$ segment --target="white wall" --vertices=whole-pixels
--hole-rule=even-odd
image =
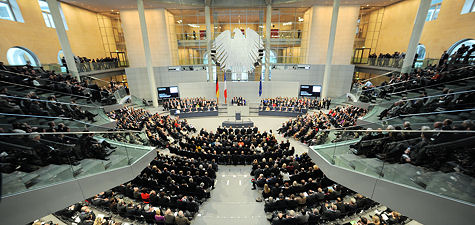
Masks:
[[[289,82],[294,81],[298,82],[302,85],[323,85],[323,76],[325,68],[325,65],[311,65],[310,70],[272,70],[272,81],[287,81]],[[339,97],[344,95],[350,90],[354,71],[354,65],[332,65],[331,70],[330,80],[329,97]]]
[[[326,58],[331,21],[333,6],[314,5],[311,9],[311,20],[309,38],[308,36],[309,42],[307,52],[307,64],[326,64]],[[345,5],[340,7],[339,10],[335,43],[333,55],[332,64],[339,64],[346,65],[350,64],[350,61],[353,54],[353,47],[356,30],[356,26],[360,8],[358,5],[352,6]]]
[[[309,70],[272,70],[272,81],[263,82],[263,92],[262,97],[277,97],[281,96],[294,97],[298,97],[299,85],[322,85],[324,69],[325,65],[311,65]],[[168,67],[154,67],[156,87],[173,86],[179,86],[180,97],[203,97],[215,99],[215,82],[205,82],[206,71],[168,71]],[[338,97],[346,94],[350,90],[353,75],[354,65],[332,65],[330,81],[329,97]],[[140,68],[126,68],[126,72],[129,88],[132,94],[140,98],[151,99],[146,74],[146,67]],[[227,81],[228,93],[228,99],[237,96],[242,96],[249,102],[258,102],[259,81],[239,82],[235,82]],[[220,98],[223,100],[224,83],[220,81]]]
[[[351,86],[353,78],[354,69],[354,65],[333,65],[331,66],[330,75],[330,79],[329,83],[328,96],[331,97],[339,97],[344,95],[348,92],[350,91]],[[322,72],[322,76],[323,78],[323,74]]]
[[[166,13],[165,9],[146,9],[145,14],[152,57],[152,66],[167,66],[172,65],[172,57],[169,39],[168,35],[169,35],[167,23]],[[145,67],[145,57],[141,32],[140,29],[140,23],[137,10],[121,10],[120,14],[123,31],[127,49],[127,53],[130,67]]]
[[[271,77],[272,81],[297,81],[303,84],[321,85],[323,82],[324,65],[311,65],[309,70],[301,69],[296,70],[286,69],[288,70],[273,69],[271,72]]]

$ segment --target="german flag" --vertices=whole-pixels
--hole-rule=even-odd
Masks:
[[[215,103],[219,104],[219,79],[217,75],[216,78],[216,94],[217,102]]]

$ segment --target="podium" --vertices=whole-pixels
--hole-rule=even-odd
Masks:
[[[241,120],[241,113],[239,112],[235,112],[235,120],[237,121]]]
[[[249,106],[240,106],[232,105],[227,107],[227,116],[230,117],[235,117],[236,115],[236,113],[240,113],[241,117],[246,117],[250,116],[249,110]]]
[[[228,120],[229,121],[223,121],[222,124],[223,127],[242,128],[253,127],[254,125],[254,123],[249,119],[246,121],[242,120],[242,113],[241,109],[247,109],[247,113],[249,108],[248,107],[238,106],[233,106],[237,108],[231,111],[234,113],[234,119],[236,120],[232,121]]]

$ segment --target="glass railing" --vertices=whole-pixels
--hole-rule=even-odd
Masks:
[[[87,72],[112,69],[128,66],[128,62],[118,61],[113,61],[111,62],[92,62],[76,63],[78,71],[78,72],[82,73],[83,72]],[[45,70],[54,71],[59,74],[60,73],[65,73],[67,72],[66,67],[60,64],[42,64],[43,69]]]
[[[65,73],[66,71],[67,70],[60,65],[61,64],[44,64],[40,65],[42,66],[44,70],[53,71],[57,74]]]
[[[332,165],[361,173],[377,178],[451,198],[475,204],[475,173],[473,167],[474,160],[473,156],[475,140],[475,132],[468,130],[397,130],[360,130],[356,131],[330,130],[328,135],[338,137],[338,133],[345,133],[345,137],[353,137],[353,139],[347,138],[339,138],[339,141],[309,147]]]
[[[401,68],[403,63],[404,58],[353,58],[352,61],[353,64],[364,64],[372,66],[385,67]]]
[[[384,67],[401,68],[403,64],[404,58],[399,57],[381,58],[357,57],[352,57],[352,64],[364,64],[372,66]],[[414,68],[425,68],[429,66],[439,66],[440,58],[426,58],[424,59],[418,59],[414,64]],[[448,64],[463,65],[471,64],[475,64],[475,56],[471,56],[468,60],[456,60],[450,56],[446,63]]]
[[[14,130],[14,133],[0,133],[0,142],[3,147],[0,151],[2,182],[2,195],[6,196],[49,186],[64,182],[113,170],[122,167],[129,166],[154,149],[153,147],[147,146],[148,141],[140,142],[136,140],[146,139],[146,134],[139,131],[98,131],[76,132],[45,132],[49,128],[33,127],[36,132],[26,133],[19,129]]]
[[[101,70],[105,70],[119,68],[120,66],[118,61],[114,61],[110,62],[89,62],[81,63],[77,64],[78,70],[78,72],[88,72]]]
[[[136,108],[140,108],[145,107],[149,105],[151,105],[146,101],[148,100],[138,98],[138,97],[131,95],[130,102],[131,106],[134,106]]]

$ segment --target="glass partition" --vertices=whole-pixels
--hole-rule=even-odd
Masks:
[[[88,72],[102,70],[107,70],[112,69],[119,68],[119,62],[117,61],[111,61],[109,62],[90,62],[78,63],[76,64],[78,68],[78,72]]]
[[[41,126],[20,125],[10,133],[0,133],[0,142],[2,149],[0,153],[2,179],[2,195],[8,195],[31,190],[96,174],[131,165],[146,154],[155,148],[149,146],[147,135],[139,131],[97,131],[75,132],[60,132],[61,125],[45,127]],[[64,128],[69,130],[68,125]]]
[[[277,63],[292,64],[304,63],[304,55],[301,49],[303,36],[307,31],[308,27],[304,26],[309,23],[305,20],[304,15],[308,8],[276,8],[272,10],[271,21],[271,49],[277,54]]]
[[[323,131],[336,142],[311,146],[311,150],[314,151],[331,164],[335,166],[362,173],[370,176],[437,194],[475,204],[475,174],[473,169],[475,136],[473,130],[431,130],[423,124],[417,124],[424,127],[420,130],[359,130],[355,131],[345,130],[333,130]],[[460,127],[464,127],[468,121],[453,121]],[[353,139],[338,138],[342,134],[348,137],[353,137]]]

